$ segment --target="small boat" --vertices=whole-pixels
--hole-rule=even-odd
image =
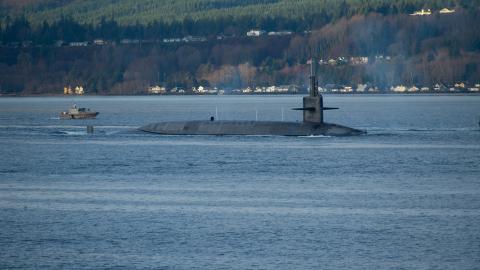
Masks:
[[[90,109],[86,108],[80,108],[75,105],[73,105],[68,111],[64,111],[60,113],[60,119],[91,119],[96,117],[99,113],[99,112],[90,111]]]

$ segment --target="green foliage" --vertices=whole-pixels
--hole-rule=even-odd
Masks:
[[[123,25],[146,24],[157,21],[164,22],[182,21],[188,19],[195,21],[209,19],[215,20],[222,18],[234,19],[245,18],[255,24],[266,18],[276,18],[280,17],[289,20],[306,20],[309,24],[315,18],[323,20],[328,19],[337,19],[344,16],[350,16],[356,14],[366,14],[370,12],[375,12],[386,14],[409,13],[421,8],[439,9],[445,7],[477,8],[480,4],[480,0],[395,0],[282,0],[148,0],[39,0],[20,9],[6,4],[0,4],[4,19],[8,15],[12,16],[25,15],[33,24],[38,25],[45,20],[51,22],[59,20],[63,17],[71,17],[79,23],[98,24],[102,18],[111,18]]]

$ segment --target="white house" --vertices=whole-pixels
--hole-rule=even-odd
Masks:
[[[206,37],[198,36],[187,36],[182,39],[183,42],[203,42],[207,41]]]
[[[351,57],[350,59],[350,63],[353,65],[361,65],[368,64],[369,60],[368,57],[363,57],[364,56],[360,57]]]
[[[409,15],[414,16],[427,16],[432,14],[430,13],[432,13],[430,9],[425,10],[423,9],[419,10],[421,11],[416,11],[413,13]]]
[[[266,32],[262,30],[252,30],[248,31],[246,35],[250,37],[257,37],[265,34]]]
[[[164,94],[166,93],[166,89],[165,87],[161,87],[157,85],[158,86],[155,86],[149,87],[148,92],[150,94]]]
[[[418,92],[419,90],[419,88],[415,86],[411,86],[413,87],[408,88],[408,92]]]
[[[84,90],[83,86],[76,86],[74,90],[75,94],[79,95],[83,95],[84,94]]]
[[[402,93],[407,91],[407,87],[406,87],[402,85],[398,85],[400,86],[392,87],[391,86],[391,91],[397,93]]]
[[[107,43],[102,39],[96,39],[92,42],[96,45],[100,45],[98,46],[104,45]]]
[[[444,8],[440,10],[439,13],[442,14],[448,14],[453,13],[456,11],[453,9]]]
[[[267,33],[269,34],[267,35],[272,36],[282,36],[291,35],[292,33],[292,31],[272,31]]]
[[[86,41],[82,42],[71,42],[70,41],[69,46],[74,47],[81,47],[88,46],[88,42]]]
[[[246,87],[248,88],[242,89],[242,93],[247,94],[252,93],[252,89],[250,87]]]

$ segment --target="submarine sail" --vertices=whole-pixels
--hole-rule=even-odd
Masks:
[[[303,121],[305,122],[320,123],[324,123],[323,118],[323,110],[333,110],[339,108],[329,107],[323,107],[323,99],[322,95],[318,91],[318,85],[316,73],[316,60],[312,58],[311,62],[310,77],[310,83],[309,96],[303,97],[303,108],[294,108],[294,110],[303,110]]]

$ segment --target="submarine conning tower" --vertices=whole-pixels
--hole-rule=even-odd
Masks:
[[[322,96],[318,92],[318,84],[316,76],[316,59],[312,58],[311,60],[310,79],[310,85],[309,96],[303,97],[303,121],[308,122],[323,123],[323,100]]]
[[[322,95],[318,91],[318,84],[316,74],[316,68],[317,62],[315,58],[312,58],[311,61],[310,84],[309,96],[303,97],[303,108],[300,109],[303,110],[303,122],[319,123],[323,123],[323,110],[329,110],[337,109],[339,108],[323,107],[323,99]]]

